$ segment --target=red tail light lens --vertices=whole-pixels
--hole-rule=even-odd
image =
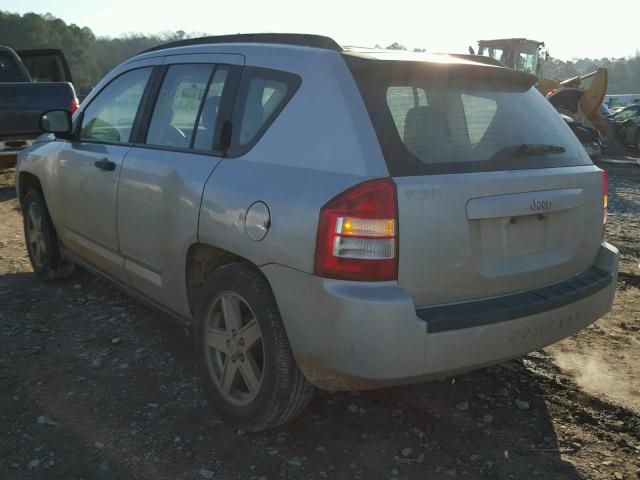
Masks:
[[[389,178],[368,181],[355,186],[332,199],[321,209],[317,234],[316,251],[314,271],[315,275],[329,278],[362,281],[384,281],[397,279],[398,260],[397,209],[396,184]]]
[[[607,219],[608,203],[608,187],[606,171],[602,170],[601,175],[602,173],[603,196],[603,205],[604,209],[603,222],[603,235],[606,230]]]
[[[70,106],[70,110],[72,114],[76,112],[77,111],[79,107],[79,103],[77,97],[74,96],[71,101]]]

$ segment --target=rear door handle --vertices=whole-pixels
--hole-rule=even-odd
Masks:
[[[107,171],[114,171],[116,166],[115,162],[109,161],[109,160],[105,158],[101,160],[95,161],[94,165],[98,168]]]

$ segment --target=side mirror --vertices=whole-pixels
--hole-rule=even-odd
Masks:
[[[469,54],[474,55],[475,55],[475,52],[472,46],[469,46],[468,48]]]
[[[39,126],[42,131],[48,133],[52,133],[62,138],[69,138],[72,133],[72,118],[70,110],[50,110],[43,113],[39,119]]]

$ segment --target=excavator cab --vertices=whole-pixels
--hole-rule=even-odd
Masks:
[[[548,53],[543,42],[522,38],[501,39],[483,40],[478,41],[478,55],[488,57],[498,61],[506,67],[536,75],[539,79],[537,87],[563,115],[568,115],[582,125],[586,124],[590,127],[594,127],[602,136],[606,136],[606,126],[599,109],[606,93],[608,82],[608,74],[606,68],[599,68],[593,72],[561,81],[542,77],[542,61],[548,59]],[[581,86],[581,81],[592,78],[590,85],[586,88]],[[475,55],[473,48],[469,46],[469,53]]]
[[[478,55],[487,56],[492,58],[498,61],[507,67],[536,75],[541,78],[542,72],[541,54],[544,46],[544,42],[521,38],[511,38],[509,39],[479,40],[478,44]],[[473,53],[471,48],[469,53]]]

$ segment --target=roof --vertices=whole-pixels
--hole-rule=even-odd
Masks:
[[[415,52],[403,50],[381,50],[351,47],[347,47],[341,52],[345,55],[370,60],[395,61],[409,61],[424,62],[440,64],[481,64],[494,66],[504,68],[504,66],[497,61],[488,57],[476,55],[449,53],[435,53]]]
[[[140,54],[172,48],[195,45],[218,44],[245,43],[274,44],[278,44],[328,49],[340,52],[344,49],[337,42],[329,37],[319,35],[309,34],[277,33],[251,33],[247,34],[221,35],[185,39],[160,45],[140,52]]]
[[[508,42],[524,44],[527,43],[531,44],[535,44],[539,46],[545,46],[544,42],[539,41],[530,39],[522,38],[502,38],[504,39],[499,39],[479,40],[478,43],[479,45],[481,43],[489,45],[496,45],[503,44]]]

